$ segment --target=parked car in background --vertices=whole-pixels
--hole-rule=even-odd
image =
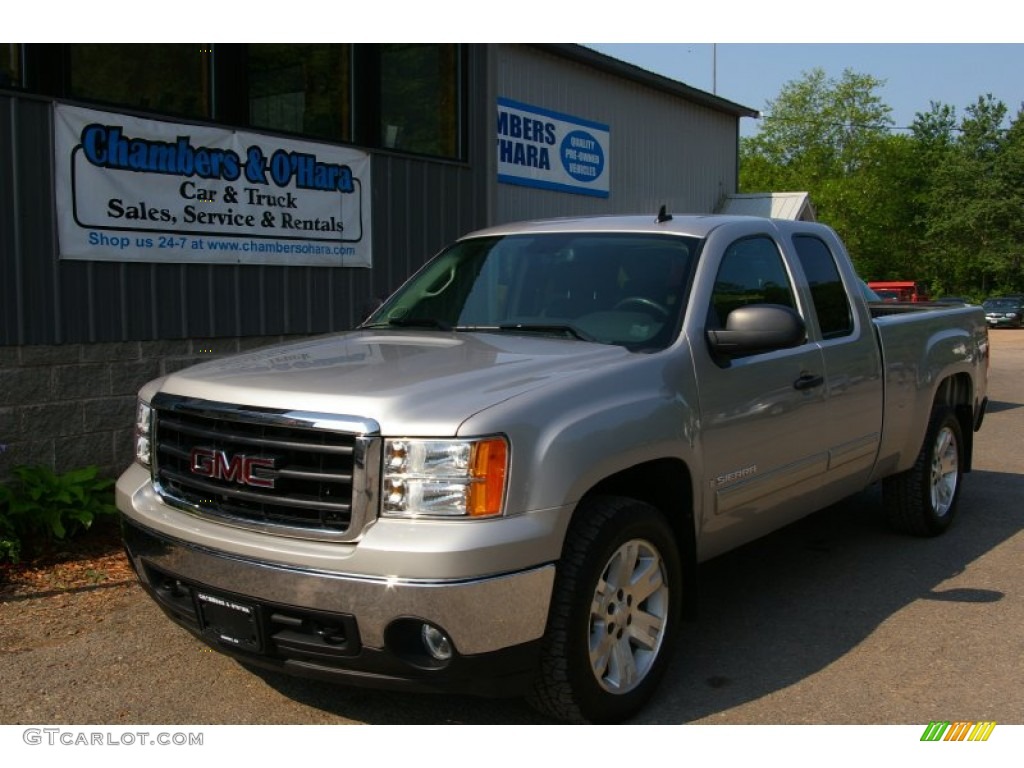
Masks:
[[[1021,328],[1024,323],[1024,297],[1018,296],[1008,296],[1004,297],[991,297],[983,302],[987,324],[992,328],[1004,327]]]

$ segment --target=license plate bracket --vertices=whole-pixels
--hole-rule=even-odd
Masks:
[[[241,602],[227,596],[196,589],[195,596],[202,632],[211,640],[228,646],[252,652],[261,652],[262,642],[258,606]]]

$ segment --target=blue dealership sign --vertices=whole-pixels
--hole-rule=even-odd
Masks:
[[[610,187],[609,159],[610,133],[607,125],[499,97],[497,123],[498,181],[504,183],[607,198]]]

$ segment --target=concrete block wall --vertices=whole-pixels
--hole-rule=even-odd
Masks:
[[[148,381],[202,361],[300,337],[272,336],[206,339],[195,339],[42,346],[0,347],[0,482],[10,477],[12,467],[23,464],[43,465],[60,472],[95,464],[105,476],[115,477],[132,461],[134,408],[138,389]]]

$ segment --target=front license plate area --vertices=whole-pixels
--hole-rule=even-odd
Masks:
[[[258,607],[236,601],[232,598],[203,591],[197,589],[195,594],[200,621],[203,633],[213,641],[251,652],[260,652],[262,648]]]

